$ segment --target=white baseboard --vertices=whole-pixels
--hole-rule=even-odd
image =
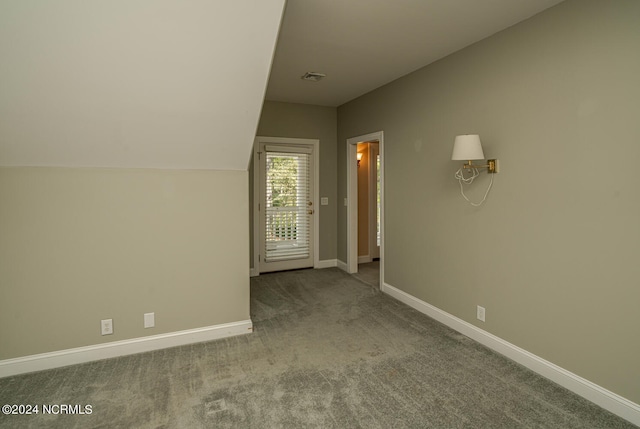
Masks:
[[[340,260],[337,260],[337,268],[338,268],[348,273],[348,268],[347,263]]]
[[[259,270],[255,268],[250,268],[250,277],[255,277],[260,275]]]
[[[477,327],[394,287],[384,282],[382,291],[402,302],[503,355],[515,361],[541,375],[628,421],[640,427],[640,405],[633,402],[552,363]]]
[[[331,259],[329,260],[321,260],[317,261],[314,267],[316,269],[321,269],[335,267],[337,266],[337,259]]]
[[[358,259],[358,264],[367,263],[373,262],[372,261],[372,259],[370,255],[365,255],[363,256],[359,256]]]
[[[52,352],[4,360],[0,361],[0,378],[20,374],[93,361],[183,345],[214,340],[232,336],[251,333],[253,329],[252,320],[242,321],[186,330],[144,337]]]

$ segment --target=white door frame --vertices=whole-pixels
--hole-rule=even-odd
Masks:
[[[258,136],[254,139],[253,198],[253,247],[252,251],[253,269],[251,269],[251,276],[259,276],[259,258],[261,230],[260,216],[258,210],[260,199],[260,172],[259,151],[260,143],[269,143],[281,145],[302,146],[312,146],[314,158],[314,171],[312,197],[312,206],[314,211],[313,220],[313,252],[314,268],[318,267],[319,263],[319,217],[320,213],[319,206],[319,139],[313,139],[291,138]]]
[[[381,206],[380,217],[381,228],[380,259],[380,289],[383,285],[384,273],[384,176],[385,167],[384,160],[384,148],[383,131],[376,132],[354,137],[347,139],[347,245],[347,272],[352,273],[358,273],[358,243],[357,239],[358,221],[357,196],[357,160],[356,155],[358,143],[377,141],[379,145],[380,162],[381,166],[380,171],[380,202]]]

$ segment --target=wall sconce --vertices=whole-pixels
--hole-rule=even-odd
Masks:
[[[363,153],[362,152],[358,152],[357,155],[357,164],[358,168],[360,167],[360,163],[363,156]]]
[[[465,169],[487,168],[488,173],[498,173],[498,159],[489,159],[486,165],[476,165],[471,162],[474,160],[483,160],[484,156],[479,135],[459,135],[455,138],[452,156],[451,160],[463,160],[468,162],[462,167]]]
[[[472,160],[484,160],[484,155],[479,135],[457,135],[454,141],[454,146],[451,160],[462,160],[467,161],[455,174],[455,178],[458,179],[462,196],[473,206],[479,206],[484,203],[493,183],[493,175],[499,171],[499,164],[497,159],[488,159],[486,165],[481,165],[473,164]],[[469,200],[464,193],[463,185],[470,185],[479,174],[478,168],[487,168],[488,173],[491,173],[491,180],[483,198],[479,203],[475,203]],[[468,177],[464,177],[464,171],[468,169],[472,174]]]

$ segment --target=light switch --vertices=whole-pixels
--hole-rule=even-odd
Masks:
[[[321,197],[321,205],[325,206],[329,204],[329,200],[328,197]]]

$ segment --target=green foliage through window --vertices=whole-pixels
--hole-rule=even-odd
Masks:
[[[296,155],[278,155],[270,155],[267,159],[267,208],[271,208],[267,217],[267,232],[269,240],[296,240],[298,236],[297,226],[298,222],[298,184],[300,158]]]

